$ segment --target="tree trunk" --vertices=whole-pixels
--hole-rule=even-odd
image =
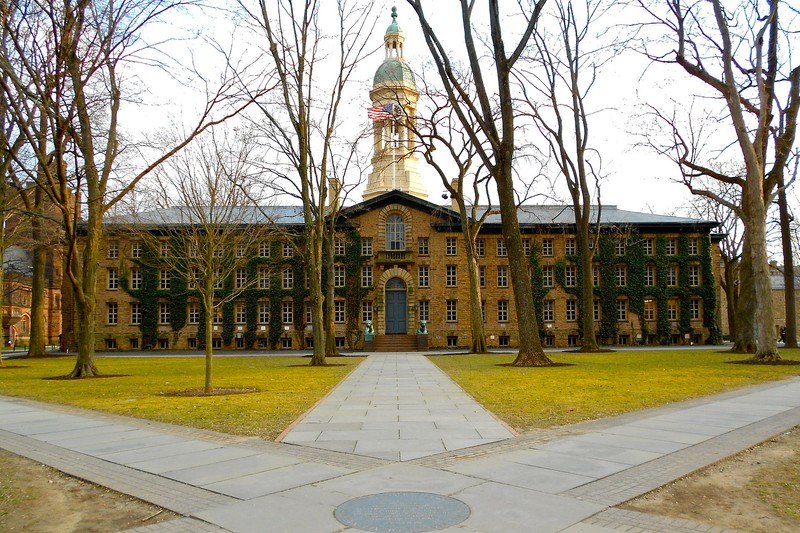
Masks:
[[[204,330],[205,354],[204,393],[211,393],[213,390],[213,322],[214,316],[213,303],[213,281],[209,278],[203,281],[204,285],[203,304],[205,312],[204,314],[205,332]]]
[[[487,347],[484,323],[482,312],[481,295],[479,279],[479,272],[473,246],[468,241],[465,246],[467,249],[467,259],[470,288],[470,317],[472,341],[471,348],[471,353],[485,353],[488,351]],[[464,229],[465,238],[470,239],[469,234],[469,228]],[[462,223],[464,223],[469,219],[462,217]]]
[[[315,229],[325,222],[318,221],[316,226],[308,208],[306,223],[307,227],[314,226],[315,230],[309,232],[308,247],[307,251],[309,263],[310,281],[310,298],[312,307],[313,351],[309,366],[321,366],[326,364],[326,339],[323,308],[325,303],[321,283],[321,276],[323,265],[323,235]]]
[[[45,243],[43,198],[43,191],[37,186],[35,192],[34,214],[31,221],[32,239],[35,244],[33,255],[31,297],[31,324],[28,357],[41,357],[45,355],[46,341],[45,336],[44,307],[45,270],[48,252],[48,247]]]
[[[784,278],[785,310],[785,348],[797,348],[797,316],[795,296],[795,277],[793,260],[790,218],[785,189],[782,177],[778,185],[778,199],[784,270],[783,274]]]
[[[756,348],[755,331],[755,297],[752,286],[752,271],[750,254],[747,242],[747,230],[745,230],[743,252],[738,271],[739,289],[735,311],[736,319],[736,335],[732,352],[737,353],[755,353]]]
[[[333,243],[335,239],[335,233],[332,229],[329,236],[324,241],[323,247],[325,254],[325,265],[327,272],[328,283],[326,289],[326,297],[324,303],[324,310],[323,316],[325,323],[325,356],[339,356],[335,341],[335,324],[334,301],[335,301],[334,278]]]
[[[501,215],[502,230],[506,243],[519,331],[519,352],[512,365],[517,366],[542,366],[551,365],[552,361],[544,354],[539,335],[538,326],[528,270],[528,263],[523,252],[511,171],[509,160],[507,171],[503,170],[501,175],[496,175],[496,179]]]
[[[583,334],[581,352],[596,352],[600,350],[597,343],[594,322],[594,301],[593,290],[592,261],[593,255],[590,246],[589,223],[587,217],[584,221],[582,216],[577,229],[576,242],[580,255],[580,267],[582,275],[582,306],[581,315]],[[582,208],[588,210],[587,205]]]
[[[96,321],[96,293],[97,271],[99,260],[99,240],[102,232],[100,215],[96,206],[89,202],[88,208],[90,212],[87,223],[87,229],[82,252],[70,262],[71,275],[74,280],[73,284],[76,315],[76,326],[78,354],[76,364],[69,377],[76,378],[90,377],[101,375],[94,362]]]
[[[726,296],[727,304],[727,314],[729,330],[729,338],[734,340],[738,338],[737,330],[738,332],[736,313],[736,309],[738,305],[739,288],[737,284],[737,274],[739,266],[737,261],[724,260],[724,270],[723,274],[724,280],[721,284]]]

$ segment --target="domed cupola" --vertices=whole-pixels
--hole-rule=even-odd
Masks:
[[[384,36],[385,58],[376,71],[370,96],[373,106],[379,113],[373,115],[374,145],[372,161],[372,171],[367,178],[367,186],[363,195],[365,200],[392,190],[400,190],[421,198],[427,198],[428,194],[418,170],[418,158],[415,152],[416,144],[414,128],[419,91],[416,84],[414,74],[404,58],[404,36],[397,22],[397,8],[393,7],[391,12],[392,22],[388,27]]]

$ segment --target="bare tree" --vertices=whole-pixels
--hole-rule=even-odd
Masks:
[[[530,109],[549,150],[549,156],[556,164],[570,194],[576,228],[576,241],[581,277],[581,312],[582,342],[581,351],[590,352],[598,350],[593,313],[594,293],[592,272],[594,253],[597,248],[601,214],[599,176],[600,157],[591,147],[589,140],[591,110],[587,109],[587,97],[602,67],[612,59],[614,50],[610,45],[602,46],[596,40],[596,30],[599,19],[606,15],[611,5],[603,0],[582,0],[578,2],[557,0],[552,14],[557,30],[550,34],[543,31],[533,35],[535,54],[525,58],[530,68],[521,68],[519,74],[525,97],[524,102]],[[596,199],[597,209],[592,209],[592,198]],[[592,223],[596,231],[591,233]]]
[[[157,170],[156,175],[165,195],[174,199],[174,207],[134,215],[125,230],[152,251],[139,261],[150,261],[149,268],[169,271],[169,279],[184,293],[175,301],[193,306],[199,303],[204,326],[205,368],[204,393],[213,392],[213,325],[217,316],[221,316],[223,307],[232,302],[244,307],[244,301],[236,301],[259,282],[258,274],[248,273],[247,262],[271,231],[269,224],[264,224],[257,206],[251,204],[246,191],[254,179],[251,157],[252,143],[240,137],[231,138],[223,134],[206,134]],[[183,309],[171,309],[170,314],[184,315]],[[143,314],[156,316],[157,310],[143,310]]]
[[[463,129],[468,136],[487,172],[491,174],[497,186],[502,229],[507,248],[519,329],[520,347],[514,366],[539,366],[553,364],[543,351],[537,326],[536,313],[528,269],[529,263],[524,254],[518,219],[514,174],[516,114],[512,92],[513,71],[517,62],[529,44],[546,0],[533,1],[527,8],[521,3],[517,4],[522,21],[518,40],[508,54],[504,40],[504,27],[508,27],[510,19],[502,15],[499,0],[487,0],[485,13],[489,26],[489,37],[485,39],[479,34],[474,20],[476,1],[460,0],[460,26],[463,31],[468,73],[459,72],[455,67],[449,46],[443,43],[424,11],[422,0],[407,0],[417,15],[424,36],[445,91]],[[493,73],[494,79],[485,78],[484,73]],[[486,44],[486,49],[479,49],[479,44]]]
[[[728,206],[735,209],[744,226],[744,244],[740,269],[741,299],[738,305],[736,351],[755,350],[754,361],[779,361],[773,317],[766,236],[767,211],[782,177],[795,137],[798,110],[800,106],[800,65],[793,64],[790,46],[793,35],[778,14],[793,16],[791,8],[778,0],[748,0],[730,6],[719,0],[688,3],[672,0],[666,3],[667,11],[662,13],[663,2],[652,3],[645,0],[638,0],[656,26],[663,30],[669,50],[655,50],[663,39],[654,39],[643,44],[649,57],[656,61],[676,64],[696,80],[722,104],[722,119],[715,120],[718,134],[726,124],[729,128],[723,144],[737,148],[745,168],[745,176],[728,175],[714,170],[712,163],[720,153],[704,153],[693,131],[669,114],[658,110],[654,114],[669,132],[671,140],[662,144],[660,149],[671,156],[681,170],[684,182],[692,192],[726,203],[697,179],[707,177],[741,188],[740,204]]]
[[[796,151],[791,155],[794,163],[792,173],[788,183],[784,177],[784,173],[780,174],[777,186],[777,199],[783,258],[783,270],[785,299],[785,324],[784,347],[793,348],[798,348],[797,331],[797,313],[795,295],[796,286],[795,279],[795,271],[793,259],[793,245],[791,231],[792,215],[787,198],[787,189],[797,180],[798,164],[800,160],[800,153]]]
[[[329,178],[339,175],[333,155],[343,134],[339,130],[347,90],[352,80],[355,68],[369,52],[367,44],[375,23],[372,3],[339,0],[333,5],[314,0],[295,2],[284,0],[260,0],[256,9],[240,4],[254,30],[265,43],[264,54],[270,64],[267,77],[276,84],[276,90],[269,97],[258,102],[260,114],[254,125],[276,159],[265,164],[265,169],[272,174],[277,188],[300,199],[302,203],[305,234],[304,252],[308,268],[313,337],[313,352],[310,365],[324,365],[327,346],[323,310],[326,300],[322,285],[323,271],[327,262],[330,267],[334,237],[326,223]],[[267,85],[256,80],[256,86]]]
[[[120,136],[119,113],[127,93],[125,68],[141,59],[139,67],[149,62],[152,46],[142,40],[143,30],[183,4],[156,0],[121,0],[117,2],[96,2],[88,0],[65,2],[28,0],[7,5],[0,23],[8,36],[0,63],[3,74],[2,95],[38,164],[27,176],[43,189],[63,217],[66,239],[66,274],[74,294],[78,355],[71,377],[86,377],[98,374],[94,359],[97,267],[103,216],[143,178],[189,143],[196,135],[239,111],[235,108],[214,116],[227,100],[225,92],[229,87],[223,79],[218,89],[209,91],[209,98],[196,123],[177,144],[165,147],[154,147],[155,153],[134,170],[126,169],[126,176],[118,175],[119,160],[126,147],[124,136]],[[75,203],[73,192],[79,195],[83,205]],[[155,68],[168,68],[160,62]]]

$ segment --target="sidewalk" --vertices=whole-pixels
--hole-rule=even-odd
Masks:
[[[614,509],[618,504],[800,424],[800,378],[559,429],[514,436],[509,433],[451,438],[446,431],[479,432],[506,428],[478,406],[426,359],[416,354],[374,354],[286,434],[281,444],[0,396],[0,447],[66,472],[184,515],[181,519],[129,531],[137,533],[216,531],[248,532],[263,531],[325,533],[363,531],[481,533],[532,532],[605,533],[613,531],[674,532],[722,531],[703,524]],[[439,442],[436,450],[402,442],[409,441]],[[491,441],[472,446],[474,437]]]

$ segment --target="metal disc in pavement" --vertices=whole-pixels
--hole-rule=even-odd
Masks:
[[[470,509],[466,504],[454,498],[430,493],[416,492],[390,492],[360,497],[341,504],[335,509],[335,516],[338,521],[345,525],[365,531],[380,533],[420,533],[434,531],[459,524],[469,517]]]

